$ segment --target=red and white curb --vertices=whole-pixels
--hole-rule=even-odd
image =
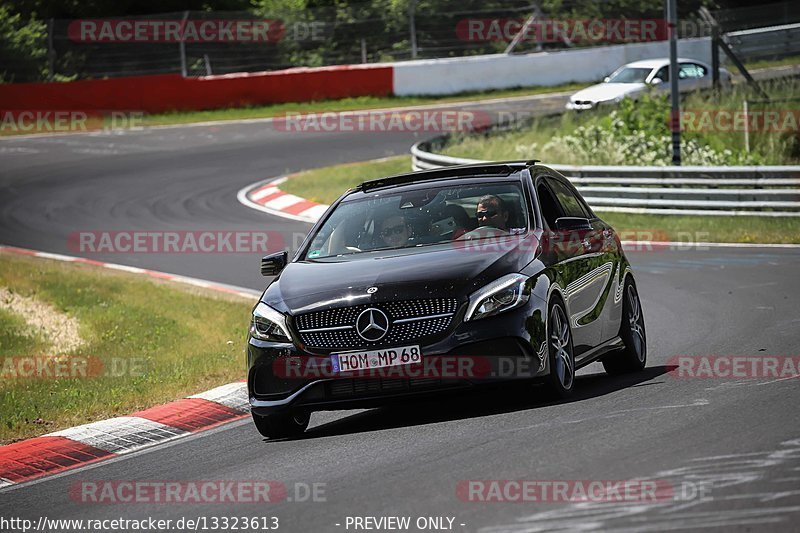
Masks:
[[[329,206],[315,202],[282,191],[277,187],[287,180],[288,176],[267,180],[248,185],[237,193],[237,199],[246,206],[270,214],[293,220],[311,223],[315,223],[323,214]]]
[[[209,429],[223,423],[247,417],[249,412],[245,382],[221,386],[203,393],[131,414],[74,427],[0,447],[0,488],[28,481],[101,460],[122,455]]]
[[[66,429],[0,447],[0,489],[138,450],[207,430],[221,424],[247,417],[250,413],[245,382],[235,382],[175,401],[131,414]],[[85,263],[193,285],[240,296],[251,300],[261,295],[257,291],[144,269],[95,261],[86,259],[0,245],[0,252],[27,255],[70,262]]]

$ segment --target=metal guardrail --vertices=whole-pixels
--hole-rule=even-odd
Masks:
[[[800,217],[800,166],[740,166],[718,167],[686,166],[680,167],[547,165],[569,178],[591,206],[599,211],[663,214]],[[411,149],[413,170],[420,170],[486,162],[481,160],[454,157],[433,153],[432,146],[440,146],[445,136],[416,143]]]
[[[750,59],[764,58],[768,57],[775,58],[800,54],[800,23],[790,24],[730,32],[725,35],[729,44],[740,57]]]

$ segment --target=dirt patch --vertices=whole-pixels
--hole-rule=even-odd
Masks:
[[[30,328],[30,336],[40,335],[44,339],[51,344],[54,355],[59,355],[69,353],[82,346],[84,342],[79,333],[79,321],[59,311],[49,304],[17,294],[4,287],[0,287],[0,307],[17,315],[23,319]]]

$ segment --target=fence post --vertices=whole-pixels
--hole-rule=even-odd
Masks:
[[[47,40],[48,44],[48,81],[52,82],[54,78],[55,72],[55,52],[53,43],[54,37],[54,19],[50,18],[48,22],[48,36]]]
[[[187,20],[189,16],[189,11],[185,11],[182,21],[181,28],[181,32],[179,45],[181,65],[181,72],[183,77],[187,77],[188,73],[187,70],[187,66],[185,44],[184,36],[185,32],[185,25]]]
[[[415,24],[415,12],[417,0],[410,0],[408,9],[409,21],[410,44],[411,48],[411,58],[416,59],[418,54],[417,43],[416,31]]]
[[[712,78],[712,85],[716,95],[718,93],[720,86],[720,78],[719,48],[718,44],[719,38],[719,28],[715,23],[711,28],[712,35],[711,44]]]
[[[678,86],[678,78],[679,68],[677,56],[677,0],[667,0],[667,9],[669,33],[670,72],[671,98],[671,119],[670,123],[671,127],[672,147],[672,165],[681,166],[680,123],[680,98]]]
[[[749,131],[748,102],[746,98],[743,102],[744,124],[744,137],[745,147],[746,153],[750,154]]]

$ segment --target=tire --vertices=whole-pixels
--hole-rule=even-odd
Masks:
[[[547,336],[550,372],[547,377],[546,383],[554,396],[564,399],[571,396],[574,386],[575,368],[573,347],[571,331],[564,304],[559,300],[553,300],[548,309]]]
[[[282,413],[263,416],[252,414],[253,420],[257,429],[261,435],[270,439],[289,438],[301,435],[306,429],[310,420],[310,413],[306,412],[299,411],[295,412]]]
[[[623,341],[624,348],[614,353],[602,361],[605,370],[608,374],[615,375],[640,371],[645,368],[647,355],[645,323],[641,305],[635,285],[629,276],[625,282],[623,301],[623,309],[619,335]]]

